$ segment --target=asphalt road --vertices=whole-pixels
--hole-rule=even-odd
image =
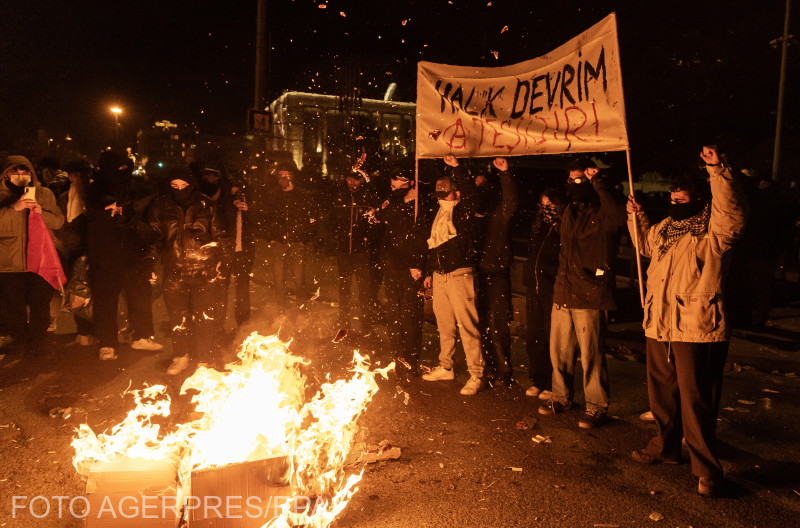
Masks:
[[[524,341],[515,337],[514,350],[519,387],[491,389],[469,398],[457,393],[467,378],[463,358],[456,363],[456,382],[403,381],[394,376],[380,383],[381,388],[363,419],[368,443],[387,441],[403,450],[400,459],[368,465],[358,492],[335,525],[341,527],[535,527],[550,528],[667,526],[671,527],[778,528],[800,526],[800,427],[797,420],[800,395],[800,359],[797,343],[800,332],[800,304],[793,304],[775,311],[772,328],[761,334],[737,333],[732,342],[719,422],[720,452],[731,487],[726,498],[707,499],[699,496],[689,466],[642,466],[629,459],[629,452],[646,444],[654,428],[637,417],[648,408],[643,364],[635,358],[644,344],[635,322],[613,324],[608,342],[620,352],[609,358],[613,418],[603,427],[588,432],[577,427],[581,407],[555,417],[539,417],[536,412],[538,401],[525,397]],[[82,526],[81,521],[52,514],[39,520],[22,508],[12,517],[13,496],[75,497],[85,493],[85,484],[72,467],[70,441],[78,424],[88,422],[97,432],[118,422],[130,407],[131,397],[121,395],[127,387],[167,382],[176,393],[181,381],[163,375],[171,353],[143,354],[122,346],[117,362],[98,362],[95,349],[73,345],[69,318],[62,315],[48,355],[38,358],[4,357],[0,364],[0,526],[61,527]],[[333,345],[336,291],[331,259],[316,264],[314,276],[323,277],[320,300],[278,316],[274,308],[265,304],[266,288],[257,285],[253,304],[260,307],[252,324],[235,338],[234,343],[253,328],[266,335],[280,329],[283,337],[296,337],[292,349],[311,360],[309,382],[318,384],[327,373],[343,377],[355,347],[384,365],[390,359],[382,331],[370,339],[351,338]],[[427,324],[424,361],[433,367],[437,353],[434,328]],[[162,301],[155,301],[157,329],[164,318]],[[538,422],[530,429],[518,429],[517,421]],[[535,434],[550,438],[550,443],[534,443]]]

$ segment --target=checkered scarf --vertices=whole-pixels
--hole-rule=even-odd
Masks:
[[[691,233],[694,236],[699,236],[707,231],[710,217],[710,204],[706,204],[702,211],[695,215],[686,219],[677,221],[667,218],[659,233],[661,241],[659,248],[659,260],[663,257],[672,245],[681,237],[687,233]]]

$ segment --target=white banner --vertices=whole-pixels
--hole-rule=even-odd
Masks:
[[[548,54],[538,58],[506,67],[478,68],[423,62],[418,63],[416,153],[418,158],[433,158],[451,154],[469,157],[486,157],[626,150],[628,145],[615,14],[613,13],[590,29]]]

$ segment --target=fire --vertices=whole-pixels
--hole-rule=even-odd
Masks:
[[[352,452],[359,430],[357,422],[378,389],[376,375],[386,378],[394,363],[383,369],[371,369],[368,358],[355,351],[349,378],[323,384],[313,397],[307,398],[306,378],[301,371],[309,361],[289,353],[289,345],[276,336],[266,337],[253,333],[242,344],[237,361],[227,365],[223,372],[201,367],[183,383],[181,394],[191,393],[197,418],[165,430],[156,419],[170,415],[170,399],[164,386],[157,385],[132,392],[136,406],[108,433],[95,434],[87,424],[80,425],[72,444],[75,449],[74,466],[81,475],[87,476],[95,463],[112,461],[123,457],[173,461],[178,464],[181,495],[190,496],[190,472],[235,463],[287,456],[290,464],[289,482],[295,496],[312,497],[315,505],[303,512],[292,511],[288,503],[268,526],[280,527],[301,524],[311,527],[328,527],[341,512],[357,489],[364,470],[353,469],[358,459]]]

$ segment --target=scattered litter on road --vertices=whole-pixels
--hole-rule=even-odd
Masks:
[[[503,421],[507,421],[507,419],[492,419],[489,421],[494,422]]]
[[[538,418],[533,416],[526,416],[520,421],[516,423],[516,429],[521,430],[527,430],[533,428],[538,422]]]
[[[492,481],[490,484],[482,489],[481,492],[485,491],[492,487],[496,482],[497,481]]]
[[[61,407],[55,407],[50,410],[48,414],[52,418],[61,418],[65,420],[71,417],[72,413],[72,407],[63,408]]]
[[[532,437],[532,441],[538,444],[547,443],[552,443],[551,437],[548,436],[536,435]]]
[[[592,525],[595,528],[620,528],[620,525],[616,524],[600,524],[596,523]]]
[[[780,391],[765,388],[761,390],[763,392],[775,394],[780,394]]]
[[[739,399],[738,402],[739,403],[746,405],[755,405],[755,403],[754,401]]]
[[[800,492],[799,492],[796,490],[792,489],[792,490],[796,495],[800,496]]]
[[[400,447],[392,446],[387,440],[383,440],[376,446],[368,446],[367,451],[362,456],[362,460],[367,463],[372,463],[389,460],[395,460],[401,457],[401,451]]]
[[[439,463],[439,465],[440,469],[444,469],[444,465],[443,463]]]
[[[432,395],[421,391],[420,394],[427,396],[431,396]]]
[[[664,516],[658,512],[652,512],[649,516],[650,519],[654,521],[660,521],[664,519]]]
[[[522,472],[524,468],[518,467],[507,466],[503,469],[511,470],[513,472]]]

